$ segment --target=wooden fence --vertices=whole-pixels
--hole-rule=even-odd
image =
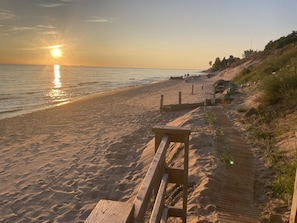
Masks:
[[[133,204],[123,202],[103,200],[99,201],[85,222],[88,223],[101,223],[105,222],[124,223],[137,223],[144,222],[146,213],[147,213],[149,204],[153,202],[153,207],[150,214],[149,222],[166,222],[169,217],[177,217],[181,218],[183,223],[186,223],[187,211],[187,198],[188,176],[189,136],[191,131],[190,128],[180,127],[158,126],[153,128],[153,132],[155,133],[155,155],[152,161]],[[183,143],[184,152],[184,157],[183,168],[168,167],[166,160],[166,154],[171,142]],[[165,206],[165,197],[167,185],[170,183],[182,185],[183,189],[183,200],[182,207]]]
[[[163,112],[163,111],[165,112],[178,111],[188,109],[194,109],[199,107],[208,106],[212,106],[223,103],[222,102],[222,99],[220,98],[204,99],[206,100],[201,102],[195,103],[184,103],[183,105],[181,98],[181,92],[179,92],[179,103],[177,104],[172,104],[164,105],[164,97],[165,96],[161,95],[160,104],[160,111]]]

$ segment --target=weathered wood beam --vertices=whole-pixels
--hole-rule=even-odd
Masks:
[[[168,173],[164,173],[157,195],[151,215],[149,222],[150,223],[160,222],[162,215],[164,207],[164,203],[166,191],[167,186],[168,182]]]
[[[153,190],[158,184],[159,186],[164,171],[165,165],[165,159],[166,149],[168,148],[169,142],[168,138],[169,138],[166,134],[161,141],[158,147],[158,149],[148,170],[147,174],[146,174],[139,191],[134,202],[135,208],[133,222],[135,223],[142,222],[144,214],[148,205]]]
[[[132,220],[133,216],[134,206],[133,205],[126,202],[122,202],[107,200],[100,200],[92,211],[91,213],[86,220],[85,223],[104,223],[108,222],[119,223],[130,223]]]

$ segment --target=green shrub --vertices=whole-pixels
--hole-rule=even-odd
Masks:
[[[268,77],[263,80],[261,86],[260,86],[263,91],[262,98],[261,96],[261,101],[264,106],[276,105],[281,106],[287,108],[291,108],[296,106],[297,104],[297,74],[296,74],[288,69],[285,69],[278,73],[279,74],[272,75]]]
[[[273,191],[276,195],[281,197],[287,200],[291,200],[293,195],[294,189],[295,176],[297,165],[297,159],[296,157],[290,160],[287,160],[283,162],[276,167],[276,177],[272,184],[272,187]]]
[[[239,108],[238,108],[235,110],[239,113],[245,113],[247,110],[247,108],[241,107]]]

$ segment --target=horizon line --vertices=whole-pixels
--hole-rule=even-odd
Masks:
[[[161,69],[168,70],[195,70],[204,71],[210,69],[208,68],[204,69],[192,68],[177,68],[159,67],[137,67],[113,66],[109,66],[91,65],[77,65],[61,64],[55,63],[57,64],[39,64],[21,63],[1,63],[0,61],[0,65],[20,65],[37,66],[52,66],[56,65],[65,66],[71,67],[69,66],[76,67],[90,67],[107,68],[125,69],[158,69],[163,70]]]

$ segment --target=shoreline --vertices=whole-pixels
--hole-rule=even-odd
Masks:
[[[170,75],[181,74],[188,71],[195,72],[194,70],[177,70],[141,69],[128,68],[125,70],[117,68],[103,68],[97,67],[90,69],[83,67],[71,67],[63,69],[59,72],[55,71],[53,67],[47,68],[40,67],[35,69],[35,66],[23,67],[19,67],[11,66],[6,69],[0,74],[1,78],[4,75],[3,87],[1,92],[0,103],[1,107],[0,114],[0,119],[14,116],[63,104],[77,99],[82,97],[115,89],[129,87],[139,86],[152,83],[159,81],[169,80]],[[18,80],[17,72],[23,75],[23,84],[16,90],[17,84],[13,81]],[[76,78],[77,73],[84,73],[83,77]],[[6,73],[12,73],[8,77],[4,77]]]
[[[17,110],[4,112],[0,113],[0,120],[6,119],[7,118],[11,118],[28,114],[38,112],[44,110],[50,109],[56,107],[62,106],[67,104],[74,103],[81,100],[86,100],[90,99],[94,97],[97,97],[103,94],[107,94],[123,90],[123,91],[128,90],[132,88],[135,88],[144,86],[158,83],[163,82],[170,81],[168,80],[159,80],[161,81],[157,81],[150,83],[134,86],[129,86],[117,88],[105,91],[93,93],[92,94],[84,95],[80,97],[72,98],[68,100],[62,102],[58,102],[54,103],[51,105],[40,105],[40,107],[39,108],[35,108],[23,110]],[[1,114],[7,114],[2,117]]]

